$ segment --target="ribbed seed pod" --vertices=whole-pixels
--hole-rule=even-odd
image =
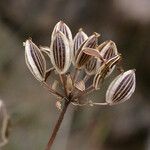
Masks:
[[[46,68],[46,62],[44,57],[39,48],[33,43],[31,39],[27,39],[29,40],[26,40],[25,45],[25,57],[26,63],[28,67],[31,72],[35,77],[37,80],[41,81],[41,82],[45,80]]]
[[[85,65],[90,59],[91,58],[93,57],[90,55],[85,54],[84,51],[86,48],[96,48],[98,41],[98,37],[101,36],[97,33],[94,33],[93,35],[89,37],[87,41],[83,44],[82,45],[76,54],[75,58],[75,62],[76,68],[80,68],[79,69]]]
[[[10,119],[5,106],[3,102],[0,100],[0,148],[5,145],[8,141],[9,131]]]
[[[106,102],[111,105],[115,105],[116,104],[121,103],[129,99],[135,90],[136,83],[135,74],[135,70],[131,70],[127,71],[123,73],[122,73],[114,79],[108,88],[107,92],[106,93]]]
[[[102,59],[105,59],[106,61],[112,58],[118,54],[117,48],[115,43],[113,41],[109,40],[110,41],[106,41],[99,45],[97,49],[100,51],[100,55],[104,58]],[[108,76],[112,73],[115,68],[115,66],[114,66],[108,71],[110,72],[106,75]],[[100,67],[103,63],[101,60]]]
[[[88,75],[92,75],[96,74],[100,65],[100,61],[96,58],[92,57],[94,58],[92,58],[86,63],[85,67],[85,71]]]
[[[99,69],[97,72],[98,73],[94,76],[93,83],[93,87],[95,87],[95,89],[98,89],[99,84],[103,82],[110,70],[111,69],[116,65],[121,58],[121,56],[119,55],[117,55],[115,56],[104,63],[103,64]]]
[[[97,48],[100,52],[101,56],[105,59],[108,60],[118,54],[117,48],[115,43],[114,42],[110,40],[111,41],[106,41],[102,43],[102,44],[97,47]]]
[[[55,26],[51,36],[51,40],[53,40],[53,38],[57,32],[57,31],[61,31],[66,37],[69,41],[70,42],[72,43],[72,34],[70,29],[63,21],[59,21]]]
[[[79,49],[80,47],[84,42],[85,41],[88,39],[88,36],[84,33],[82,29],[79,29],[78,33],[75,35],[73,42],[73,57],[75,57],[76,53]]]
[[[54,67],[58,73],[62,74],[66,73],[70,66],[71,62],[71,53],[69,45],[69,43],[66,37],[61,31],[56,31],[58,32],[54,35],[53,40],[51,43],[50,50],[51,48],[51,53],[50,58],[51,56],[51,61]]]

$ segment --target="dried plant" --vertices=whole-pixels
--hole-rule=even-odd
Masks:
[[[25,57],[26,63],[29,69],[36,79],[42,83],[49,91],[51,93],[57,97],[56,106],[61,112],[48,143],[46,150],[50,150],[57,133],[69,104],[72,104],[78,106],[83,106],[106,105],[115,105],[123,102],[129,99],[134,92],[136,83],[135,78],[135,70],[133,69],[125,72],[121,70],[120,74],[114,79],[108,88],[106,94],[106,98],[105,102],[101,103],[85,100],[87,101],[83,101],[83,97],[87,96],[90,92],[101,89],[102,85],[107,78],[119,64],[121,60],[121,54],[118,52],[116,44],[112,41],[106,41],[99,45],[98,42],[99,34],[95,32],[89,37],[80,28],[73,40],[71,32],[68,26],[62,21],[60,21],[55,26],[51,36],[51,40],[50,47],[38,47],[32,42],[31,38],[27,39],[24,43],[25,49]],[[54,81],[52,86],[48,81],[49,77],[53,71],[60,79],[60,81]],[[44,57],[44,53],[49,56],[52,64],[52,68],[47,68],[46,61]],[[62,85],[63,89],[63,93],[57,90],[58,85]],[[84,73],[85,75],[82,79],[80,75]],[[93,82],[89,86],[89,80]]]
[[[10,123],[10,119],[6,109],[5,105],[1,99],[0,101],[0,148],[7,144],[8,143],[9,129]]]

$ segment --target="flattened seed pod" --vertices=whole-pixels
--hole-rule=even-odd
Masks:
[[[115,66],[121,58],[121,56],[119,55],[117,55],[115,56],[104,63],[103,64],[99,69],[97,72],[98,73],[94,76],[93,83],[93,87],[95,87],[95,89],[98,89],[99,84],[103,82],[109,72],[109,70],[113,68],[114,64]]]
[[[45,80],[46,68],[46,62],[44,57],[39,48],[33,43],[31,39],[27,39],[29,40],[26,40],[25,45],[25,60],[28,67],[31,72],[37,80],[41,81],[41,82]]]
[[[75,35],[73,42],[73,57],[75,57],[76,53],[79,49],[80,47],[84,42],[85,41],[88,39],[88,36],[84,33],[82,29],[79,29],[78,33]]]
[[[127,71],[123,73],[122,73],[113,80],[111,84],[110,84],[106,93],[106,102],[111,105],[113,105],[121,103],[129,99],[134,92],[135,90],[136,83],[135,74],[135,70],[131,70]]]
[[[51,43],[50,50],[51,48],[51,53],[50,58],[51,56],[51,61],[54,67],[58,73],[62,74],[66,73],[70,66],[71,62],[71,52],[69,47],[69,43],[66,37],[62,32],[58,31],[56,31],[58,32],[54,35],[53,40]]]
[[[75,59],[76,68],[80,68],[79,69],[85,65],[90,59],[91,58],[93,57],[90,55],[85,54],[84,51],[86,48],[96,48],[98,41],[98,37],[101,36],[97,33],[94,33],[93,35],[89,37],[87,41],[81,46],[83,47],[80,47],[80,48],[76,54]]]
[[[88,75],[92,75],[96,74],[100,65],[100,61],[96,58],[92,57],[94,58],[92,58],[86,63],[85,67],[85,71]]]
[[[100,51],[100,54],[103,58],[104,59],[108,61],[110,59],[117,55],[118,53],[116,45],[113,41],[109,40],[110,41],[106,41],[99,45],[97,49]],[[112,73],[115,68],[115,64],[109,71],[110,72],[106,75],[108,76]],[[102,62],[99,64],[101,65],[104,63]]]
[[[117,48],[115,43],[114,42],[110,40],[111,41],[106,41],[104,42],[100,45],[99,45],[97,49],[99,50],[101,55],[104,59],[108,60],[118,54]]]
[[[57,31],[61,31],[66,37],[69,41],[70,42],[72,43],[72,34],[70,29],[63,21],[59,21],[55,26],[51,36],[51,40],[53,40],[53,38],[57,32]]]

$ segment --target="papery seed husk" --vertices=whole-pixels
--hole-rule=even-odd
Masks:
[[[114,79],[108,88],[106,95],[106,102],[111,105],[113,105],[121,103],[127,100],[131,97],[135,90],[136,83],[135,74],[135,70],[130,70],[128,71],[127,71],[123,73],[122,73]]]
[[[100,64],[99,60],[93,57],[94,58],[92,58],[86,63],[85,67],[85,71],[88,75],[92,75],[96,74],[100,65]]]
[[[46,62],[44,57],[39,48],[33,43],[31,39],[27,39],[29,40],[26,40],[25,45],[25,57],[26,63],[29,69],[36,79],[42,82],[43,80],[44,82],[46,70]]]
[[[100,55],[102,56],[104,60],[108,60],[112,58],[118,54],[117,47],[115,43],[113,41],[109,40],[110,41],[106,41],[101,44],[97,47],[98,51],[100,51]],[[112,73],[115,68],[115,66],[113,66],[109,71],[109,72],[106,77],[107,77]],[[100,65],[101,65],[104,63],[101,61]]]
[[[82,67],[90,60],[91,57],[92,59],[92,56],[88,55],[83,52],[84,49],[89,48],[96,48],[98,40],[98,38],[100,35],[96,33],[93,34],[93,35],[89,37],[85,43],[83,44],[81,49],[77,51],[79,52],[77,53],[75,58],[76,68],[80,69]]]
[[[55,35],[51,44],[51,48],[50,46],[51,52],[51,61],[54,67],[58,73],[63,74],[67,72],[70,66],[71,62],[71,53],[69,45],[69,43],[66,37],[62,32],[58,31]]]
[[[73,85],[79,90],[82,91],[86,90],[85,89],[85,84],[83,80],[82,80],[78,82]]]
[[[118,62],[119,60],[120,62],[121,56],[122,55],[116,55],[116,56],[110,59],[104,63],[103,63],[102,67],[101,65],[100,67],[97,72],[97,73],[94,77],[93,82],[93,86],[96,88],[94,89],[98,89],[99,84],[101,83],[102,85],[102,83],[107,76],[111,68],[112,69]]]
[[[63,21],[59,21],[55,26],[51,36],[51,41],[55,35],[58,31],[61,31],[66,37],[69,41],[70,42],[72,42],[72,34],[70,29]]]
[[[82,29],[79,29],[79,31],[75,36],[73,42],[73,57],[75,57],[75,56],[77,52],[81,46],[88,38],[87,34],[84,33]],[[76,58],[74,58],[74,59],[75,59]]]

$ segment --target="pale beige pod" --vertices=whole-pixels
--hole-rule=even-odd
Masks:
[[[93,87],[95,87],[95,89],[99,89],[98,88],[100,85],[100,83],[101,85],[109,72],[112,67],[113,69],[113,66],[117,64],[120,60],[121,59],[121,55],[117,55],[108,60],[104,63],[103,62],[102,66],[100,66],[95,76],[94,75],[93,83]]]
[[[31,39],[29,39],[24,43],[25,49],[25,60],[27,65],[29,69],[36,79],[40,81],[41,82],[45,80],[46,68],[46,62],[44,57],[42,53],[38,47],[33,43]]]
[[[92,57],[94,58],[92,58],[86,63],[85,67],[85,71],[88,75],[92,75],[96,74],[100,66],[100,61],[96,58]]]
[[[122,73],[113,80],[111,84],[110,84],[106,93],[106,102],[111,105],[113,105],[121,103],[127,100],[131,97],[135,90],[136,85],[135,70],[130,70],[128,71],[127,71],[123,73]]]
[[[50,49],[51,51],[51,56],[50,54],[51,61],[54,67],[59,74],[63,74],[67,72],[70,66],[71,62],[71,56],[72,54],[70,49],[68,40],[64,34],[60,31],[57,31],[57,34],[56,32],[51,43]]]
[[[95,33],[89,37],[81,46],[79,50],[77,52],[75,58],[75,67],[79,69],[83,67],[90,59],[91,57],[92,59],[92,56],[85,53],[84,54],[84,50],[91,48],[91,50],[94,48],[96,48],[98,41],[98,37],[101,36],[97,33]]]
[[[83,43],[88,39],[88,37],[86,33],[84,33],[82,29],[79,29],[78,33],[75,35],[73,42],[73,64],[75,60],[75,56],[77,52],[80,48]]]
[[[55,26],[52,33],[51,37],[51,41],[53,41],[53,38],[57,32],[57,31],[61,31],[66,37],[69,41],[69,42],[72,46],[72,34],[70,29],[63,21],[59,21]]]
[[[106,41],[101,44],[97,47],[98,51],[100,51],[100,54],[103,58],[104,59],[107,61],[112,58],[118,54],[117,46],[116,45],[113,41],[109,40],[110,41]],[[107,77],[112,73],[115,68],[115,64],[109,71],[110,72],[108,72],[106,77]],[[100,66],[102,66],[103,62],[101,60]]]

